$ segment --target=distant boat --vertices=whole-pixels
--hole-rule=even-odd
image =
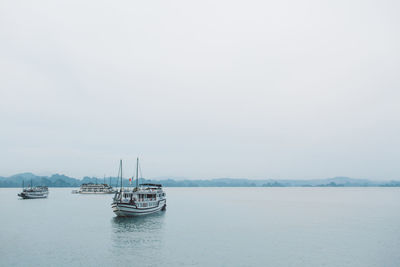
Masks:
[[[138,173],[139,159],[137,159],[136,174],[136,187],[132,189],[130,188],[122,188],[122,159],[120,162],[120,169],[119,174],[121,181],[121,187],[119,191],[115,193],[111,206],[114,213],[118,216],[137,216],[149,214],[160,211],[166,209],[166,195],[162,188],[162,185],[158,184],[138,184]]]
[[[23,198],[24,199],[32,199],[43,198],[47,198],[49,193],[48,188],[47,186],[39,186],[33,187],[32,184],[32,180],[31,183],[30,187],[28,187],[24,188],[24,181],[22,187],[22,192],[18,194],[18,196]]]
[[[116,191],[112,186],[105,183],[103,184],[86,183],[81,185],[79,190],[73,190],[72,193],[81,194],[112,194],[116,192]]]

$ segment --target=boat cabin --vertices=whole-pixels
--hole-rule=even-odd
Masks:
[[[117,192],[114,198],[115,200],[119,200],[121,203],[125,203],[130,205],[134,205],[138,207],[144,208],[157,206],[159,201],[165,199],[166,195],[162,190],[161,186],[152,184],[142,184],[141,187],[133,189],[127,189]]]

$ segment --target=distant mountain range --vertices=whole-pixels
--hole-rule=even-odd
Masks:
[[[224,178],[205,180],[190,180],[186,179],[182,180],[166,179],[155,180],[153,179],[140,179],[140,183],[159,183],[166,187],[372,187],[376,186],[385,187],[400,187],[400,181],[373,181],[365,179],[355,179],[347,177],[334,177],[334,178],[303,180],[277,180],[273,179],[259,180]],[[26,186],[31,184],[52,187],[78,187],[84,183],[107,183],[113,186],[120,186],[118,177],[112,177],[101,178],[91,177],[85,177],[82,179],[78,179],[59,174],[54,174],[50,176],[39,176],[32,173],[22,173],[6,177],[0,177],[0,187],[21,187],[23,182]],[[123,179],[123,186],[129,186],[129,179]]]

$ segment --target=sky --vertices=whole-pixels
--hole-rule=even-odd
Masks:
[[[119,159],[124,161],[124,177],[134,174],[136,157],[140,157],[143,176],[148,178],[175,177],[194,179],[206,179],[223,177],[261,179],[307,179],[343,176],[380,180],[400,179],[400,32],[399,1],[374,0],[302,1],[215,0],[127,1],[72,0],[68,1],[28,1],[0,0],[0,177],[23,172],[42,174],[60,173],[75,177],[117,175]]]

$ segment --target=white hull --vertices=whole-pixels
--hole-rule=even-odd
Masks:
[[[24,199],[33,199],[46,198],[48,197],[48,193],[40,194],[30,194],[22,193],[17,195],[21,197]]]
[[[115,192],[116,191],[104,192],[85,192],[79,191],[76,193],[81,194],[114,194]]]
[[[113,203],[112,206],[113,212],[118,216],[127,217],[136,216],[140,216],[149,214],[157,212],[165,209],[166,207],[166,201],[165,199],[160,201],[158,206],[157,207],[147,208],[138,208],[132,205],[121,203]]]

